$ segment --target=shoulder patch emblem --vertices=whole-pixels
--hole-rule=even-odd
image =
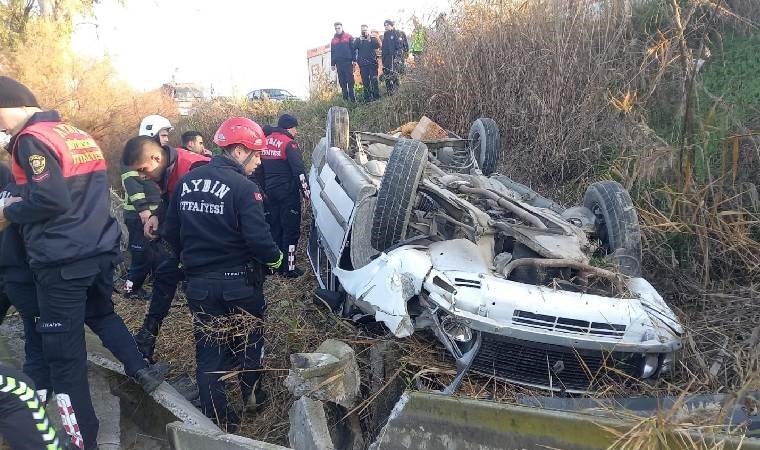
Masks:
[[[263,201],[263,195],[261,193],[257,192],[254,193],[254,198],[255,200],[260,202]]]
[[[46,168],[46,160],[44,156],[40,155],[31,155],[29,158],[29,163],[33,173],[37,175],[41,174]]]

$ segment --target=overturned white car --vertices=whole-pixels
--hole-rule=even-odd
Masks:
[[[583,206],[566,209],[504,176],[493,175],[500,149],[498,129],[491,119],[477,119],[467,140],[451,134],[450,139],[422,142],[382,134],[358,132],[349,137],[347,110],[334,106],[328,116],[327,135],[314,150],[309,179],[312,195],[313,220],[308,254],[321,288],[317,295],[345,317],[372,315],[398,337],[406,337],[417,330],[430,329],[457,361],[459,375],[448,390],[453,391],[468,370],[530,386],[565,392],[588,392],[605,383],[653,378],[669,372],[683,330],[675,315],[652,286],[640,276],[641,242],[637,215],[627,192],[617,183],[603,180],[587,188]]]

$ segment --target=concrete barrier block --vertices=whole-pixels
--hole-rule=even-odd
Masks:
[[[291,355],[291,369],[285,381],[286,388],[296,397],[307,396],[316,400],[335,403],[347,408],[353,407],[360,389],[360,376],[353,349],[345,343],[335,340],[326,340],[318,347],[314,353],[297,353]]]
[[[177,450],[288,450],[287,448],[277,445],[251,439],[240,436],[228,434],[218,431],[203,429],[177,421],[167,425],[166,431],[172,449]]]
[[[289,412],[290,424],[290,428],[288,436],[291,447],[297,450],[330,450],[334,449],[324,409],[322,402],[313,400],[307,397],[302,397],[294,403]]]
[[[567,450],[600,450],[610,448],[620,435],[631,429],[637,423],[586,415],[568,411],[560,411],[501,404],[493,402],[448,397],[438,394],[411,392],[403,395],[377,439],[370,450],[401,449],[449,450],[478,450],[552,448],[561,448]],[[662,447],[674,450],[691,449],[690,442],[705,442],[708,449],[719,442],[718,447],[725,449],[760,449],[760,440],[721,435],[703,436],[695,432],[683,432],[669,429],[663,436]]]

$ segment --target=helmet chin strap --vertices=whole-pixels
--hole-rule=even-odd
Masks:
[[[251,151],[247,157],[242,162],[238,161],[237,160],[231,153],[232,152],[223,152],[223,155],[228,158],[236,162],[242,166],[244,168],[245,168],[255,155],[255,151]],[[244,145],[242,147],[247,149]]]
[[[252,160],[255,155],[255,151],[251,151],[244,161],[241,163],[244,169],[247,165]]]

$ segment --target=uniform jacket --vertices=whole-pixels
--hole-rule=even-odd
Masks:
[[[60,265],[108,253],[118,254],[120,230],[110,211],[109,185],[103,153],[91,137],[86,133],[61,121],[57,112],[49,111],[35,113],[19,132],[12,138],[9,147],[12,157],[12,171],[23,200],[6,207],[5,215],[12,222],[20,225],[31,268]]]
[[[256,184],[246,177],[240,164],[224,155],[213,156],[209,164],[193,170],[181,179],[173,193],[167,213],[163,237],[178,253],[188,275],[239,269],[254,259],[264,264],[278,261],[282,257],[270,234],[269,229],[264,217],[263,197]]]
[[[388,68],[389,69],[403,62],[405,55],[409,50],[409,48],[406,36],[402,31],[393,29],[395,30],[385,31],[382,44],[382,60],[384,68]]]
[[[304,191],[305,171],[301,149],[291,134],[282,128],[273,127],[267,136],[267,149],[262,151],[260,171],[256,176],[263,177],[266,194],[277,198],[277,194],[296,193],[300,189]]]
[[[123,166],[121,178],[125,194],[123,207],[125,217],[130,216],[136,216],[141,212],[147,210],[154,212],[160,208],[162,199],[161,190],[157,183],[152,180],[146,178],[142,178],[138,172]]]
[[[155,189],[159,189],[159,196],[164,193],[167,201],[176,182],[190,170],[209,161],[208,157],[191,152],[182,148],[175,148],[168,146],[162,146],[164,151],[168,158],[167,168],[162,179],[158,184],[151,180],[141,178],[138,172],[126,167],[122,167],[122,182],[125,192],[125,199],[124,206],[125,214],[136,213],[148,209],[161,216],[160,201],[155,204]]]

